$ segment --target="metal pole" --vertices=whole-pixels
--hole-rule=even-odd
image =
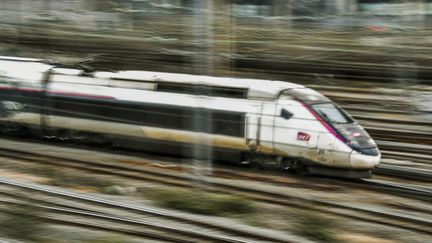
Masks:
[[[211,165],[212,153],[211,143],[208,139],[212,129],[211,117],[211,113],[208,108],[208,99],[205,95],[209,88],[202,84],[195,86],[196,99],[197,107],[194,112],[193,123],[195,134],[201,134],[195,138],[192,154],[193,154],[193,173],[195,176],[199,187],[203,186],[208,174],[211,173],[212,163]],[[193,69],[196,74],[209,75],[213,73],[213,54],[212,50],[213,42],[213,0],[196,0],[194,3],[194,14],[192,18],[193,34],[193,43],[195,47],[193,65]]]

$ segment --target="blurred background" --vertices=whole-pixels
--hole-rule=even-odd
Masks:
[[[430,27],[432,22],[432,0],[426,0],[211,0],[1,0],[0,19],[0,52],[4,55],[47,58],[62,62],[75,62],[85,60],[89,67],[99,70],[145,70],[284,80],[305,84],[314,84],[350,87],[370,87],[369,93],[379,87],[392,89],[378,92],[396,92],[399,99],[401,94],[407,98],[396,101],[391,100],[387,106],[411,112],[430,112],[432,99],[428,85],[432,76]]]
[[[49,59],[56,63],[75,65],[90,70],[142,70],[233,77],[256,78],[271,80],[282,80],[306,85],[329,97],[355,117],[382,146],[395,146],[394,151],[383,152],[383,158],[408,161],[414,156],[430,153],[432,130],[432,0],[0,0],[0,55]],[[119,193],[116,182],[94,179],[94,174],[85,175],[85,179],[76,176],[76,172],[64,174],[52,169],[47,172],[37,168],[40,174],[54,176],[55,185],[81,183],[79,190],[92,183],[104,194],[136,194],[159,189],[146,184],[141,191],[125,182],[126,192]],[[315,218],[315,211],[307,209],[305,216],[293,210],[282,213],[282,220],[275,209],[271,208],[255,217],[245,216],[251,225],[267,224],[273,229],[295,218],[307,220],[298,224],[317,227],[311,231],[298,233],[316,235],[330,221]],[[176,206],[197,196],[183,191],[166,192],[152,197]],[[318,189],[317,195],[325,197],[328,191],[340,192],[337,199],[353,194],[353,190],[305,184],[305,188]],[[23,222],[0,216],[0,226],[9,225],[19,229],[39,225],[38,221],[28,221],[22,228]],[[211,204],[188,211],[218,215],[226,213],[226,207],[216,208]],[[235,213],[240,208],[251,211],[258,210],[235,197],[229,199],[230,206]],[[401,237],[401,242],[409,242],[416,237],[404,238],[390,231],[386,234],[378,227],[374,234],[384,238]],[[357,226],[341,224],[342,232],[355,231]],[[351,199],[362,203],[370,198],[369,193],[360,197]],[[379,204],[388,201],[380,194],[374,200]],[[365,229],[361,228],[360,233],[368,232],[373,226],[364,223]],[[416,159],[430,163],[430,154]],[[277,218],[270,223],[262,221],[270,215]],[[419,205],[420,210],[432,212],[432,208]],[[411,154],[400,154],[404,145]],[[371,241],[367,240],[350,242],[390,242],[386,241]],[[204,204],[208,202],[207,198],[199,194]],[[22,236],[25,232],[17,231],[14,236]],[[262,181],[268,181],[264,172]],[[259,179],[255,173],[250,178]],[[23,212],[33,211],[23,207]],[[417,242],[426,242],[422,237]],[[113,242],[126,242],[121,239]],[[399,203],[399,197],[393,201]],[[403,143],[397,146],[392,143]]]

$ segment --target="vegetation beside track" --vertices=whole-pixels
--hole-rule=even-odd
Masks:
[[[314,212],[309,211],[301,213],[297,219],[297,225],[294,229],[294,232],[300,235],[305,237],[318,242],[332,242],[336,243],[341,241],[337,238],[336,230],[337,226],[336,222],[330,218],[322,216]]]
[[[18,207],[13,207],[4,214],[2,216],[0,219],[0,236],[10,238],[17,239],[34,242],[35,241],[40,241],[42,236],[47,229],[45,223],[38,218],[38,216],[44,214],[40,209],[29,206],[20,206]]]
[[[169,189],[165,190],[155,190],[149,193],[149,196],[157,205],[173,209],[185,211],[200,214],[222,216],[232,214],[250,214],[256,212],[257,208],[253,201],[249,199],[240,196],[225,194],[208,192],[203,190],[180,190]]]

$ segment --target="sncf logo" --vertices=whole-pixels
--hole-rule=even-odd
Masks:
[[[302,132],[298,132],[297,136],[297,140],[304,141],[309,141],[310,139],[310,135],[306,133]]]

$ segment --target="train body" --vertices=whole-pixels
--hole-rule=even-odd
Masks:
[[[0,121],[3,127],[25,128],[45,136],[80,136],[84,134],[100,135],[112,142],[137,149],[190,156],[205,156],[205,153],[195,153],[197,146],[211,152],[211,156],[228,160],[272,163],[283,168],[302,169],[312,173],[352,177],[366,177],[380,162],[380,152],[372,139],[354,119],[330,100],[314,90],[290,82],[216,77],[141,71],[101,72],[86,73],[79,69],[60,68],[35,59],[0,57]]]

